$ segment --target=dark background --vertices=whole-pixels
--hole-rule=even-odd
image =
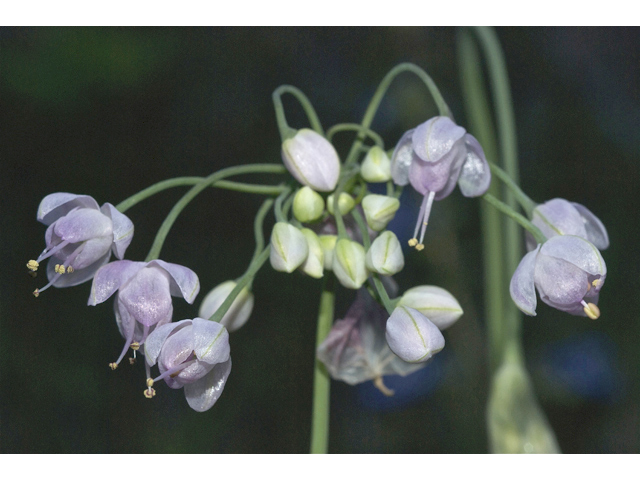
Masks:
[[[410,60],[429,71],[462,126],[466,125],[456,58],[455,28],[4,28],[0,30],[0,151],[1,157],[0,226],[3,254],[0,281],[0,451],[5,452],[69,452],[150,453],[190,452],[299,453],[308,451],[316,311],[320,283],[304,276],[279,274],[266,267],[254,281],[256,305],[249,323],[231,336],[233,369],[221,400],[205,414],[190,410],[182,393],[159,385],[154,400],[144,399],[144,365],[123,365],[113,373],[106,365],[118,356],[123,342],[116,328],[111,301],[96,307],[86,307],[90,283],[67,289],[50,289],[35,300],[30,292],[46,283],[43,273],[34,281],[23,265],[43,250],[45,227],[34,218],[40,199],[59,190],[91,195],[100,203],[116,203],[154,182],[182,175],[206,175],[223,167],[245,163],[280,161],[280,145],[270,95],[283,82],[300,87],[313,102],[325,127],[341,122],[359,122],[379,80],[397,63]],[[608,227],[612,247],[603,253],[609,272],[599,303],[603,316],[597,321],[566,315],[540,304],[537,317],[524,319],[525,350],[537,393],[564,452],[640,452],[638,246],[640,68],[638,28],[502,28],[497,31],[504,48],[513,91],[523,188],[537,202],[560,196],[587,205]],[[445,201],[436,203],[423,253],[407,252],[407,267],[397,278],[402,290],[421,284],[437,284],[454,293],[466,313],[445,335],[448,347],[417,375],[386,382],[399,393],[388,400],[367,384],[356,388],[333,381],[330,452],[487,452],[485,409],[489,381],[482,301],[482,264],[477,200],[464,199],[457,190]],[[260,197],[209,189],[189,205],[169,235],[160,258],[195,269],[203,287],[194,307],[176,298],[174,319],[195,317],[199,303],[209,289],[244,272],[253,251],[252,223]],[[422,84],[408,74],[393,84],[373,125],[391,148],[403,132],[437,113]],[[137,230],[125,257],[142,261],[163,218],[185,190],[181,188],[161,193],[127,211]],[[414,221],[418,198],[408,194],[395,225],[400,231]],[[284,103],[293,127],[306,126],[300,108],[288,97]],[[344,315],[353,292],[340,293],[337,316]],[[344,155],[350,135],[340,133],[338,149]]]

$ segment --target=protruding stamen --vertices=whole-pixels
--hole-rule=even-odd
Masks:
[[[426,200],[426,205],[424,211],[424,215],[422,219],[422,223],[420,236],[419,245],[423,244],[424,237],[426,232],[426,228],[428,224],[428,221],[435,196],[435,192],[430,192]]]
[[[109,362],[109,367],[113,370],[117,369],[118,365],[118,363],[114,362],[110,363]]]
[[[39,295],[40,294],[39,289],[36,288],[33,292],[34,297],[36,297],[36,299]]]
[[[417,238],[413,238],[408,241],[409,246],[412,247],[416,246],[418,243],[418,242]]]
[[[73,273],[74,269],[72,266],[68,266],[66,270],[67,274]]]
[[[599,279],[594,279],[591,283],[592,286],[594,287],[598,287],[600,283],[600,279],[598,278]]]
[[[146,383],[147,387],[152,387],[154,384],[154,380],[151,378],[147,378]]]
[[[26,265],[29,270],[33,272],[35,272],[38,270],[39,266],[39,262],[35,260],[29,260],[27,264]]]
[[[144,396],[149,399],[153,398],[156,394],[156,390],[150,387],[144,390]]]
[[[140,347],[140,346],[139,342],[134,342],[130,344],[130,348],[135,351],[137,351]]]
[[[585,313],[590,319],[595,320],[599,318],[601,313],[600,314],[600,309],[593,303],[586,303],[583,299],[581,302],[584,308],[583,309]]]
[[[136,358],[134,357],[130,357],[129,360],[130,365],[134,365],[136,362]]]
[[[417,251],[420,251],[424,249],[424,244],[420,243],[419,245],[418,243],[415,247]]]
[[[385,396],[392,396],[396,393],[394,391],[390,389],[384,384],[383,379],[380,375],[374,379],[374,386],[380,390]]]
[[[167,377],[174,378],[179,375],[182,371],[198,361],[192,355],[187,358],[193,358],[192,360],[188,360],[182,363],[177,365],[166,371],[159,376],[152,380],[155,382],[164,379]]]
[[[66,270],[64,265],[56,264],[54,268],[54,271],[59,274],[64,274]]]

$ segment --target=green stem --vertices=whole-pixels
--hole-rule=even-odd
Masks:
[[[226,168],[212,174],[191,188],[174,206],[165,219],[157,233],[152,246],[145,261],[150,261],[158,258],[166,237],[178,216],[185,207],[203,190],[221,180],[227,177],[241,174],[254,173],[284,173],[283,166],[274,164],[250,164]]]
[[[296,87],[289,85],[282,85],[275,90],[272,95],[277,122],[280,132],[282,141],[292,137],[296,134],[297,130],[290,127],[287,122],[281,98],[283,94],[288,93],[292,94],[302,106],[313,129],[322,136],[323,130],[319,119],[311,103],[304,93]]]
[[[372,139],[380,148],[384,149],[384,142],[382,138],[377,133],[370,129],[366,128],[359,124],[351,123],[344,123],[335,125],[328,129],[327,134],[327,140],[331,141],[334,134],[339,132],[346,131],[355,131],[360,134],[364,133],[364,134]]]
[[[315,361],[312,414],[310,453],[328,453],[329,424],[330,398],[330,378],[325,366],[316,357]],[[324,341],[330,331],[333,322],[335,297],[334,288],[334,276],[328,271],[324,278],[323,290],[320,299],[317,328],[316,349]]]
[[[274,199],[266,199],[263,203],[257,213],[254,222],[254,235],[256,244],[254,254],[252,258],[252,262],[258,257],[264,248],[265,238],[264,240],[263,226],[264,220],[266,216],[274,202]]]
[[[530,218],[532,217],[533,211],[537,205],[531,198],[527,196],[508,174],[493,162],[488,162],[492,173],[502,181],[511,191],[520,205]]]
[[[505,203],[499,200],[490,193],[486,193],[481,197],[500,211],[518,223],[533,235],[537,243],[544,243],[547,239],[542,232],[525,217],[517,212],[511,207]]]

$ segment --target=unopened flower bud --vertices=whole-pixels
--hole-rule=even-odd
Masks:
[[[296,219],[303,223],[307,223],[316,221],[321,217],[325,207],[324,200],[319,194],[307,186],[303,186],[295,195],[293,203],[293,213]]]
[[[383,275],[392,275],[401,271],[404,266],[404,259],[401,246],[395,234],[389,231],[386,231],[374,240],[366,255],[366,267],[371,271]]]
[[[415,309],[398,305],[386,323],[386,339],[392,351],[403,360],[410,363],[425,362],[445,347],[445,341],[439,329],[426,317]]]
[[[250,317],[254,304],[254,295],[245,287],[240,292],[220,321],[220,323],[226,327],[229,332],[235,331],[245,324]],[[222,283],[210,291],[205,297],[201,305],[199,312],[198,317],[208,319],[215,313],[235,287],[237,283],[230,280]]]
[[[457,300],[446,290],[437,286],[424,285],[412,288],[406,291],[400,300],[399,305],[407,306],[419,311],[424,315],[441,330],[448,328],[456,322],[464,312]]]
[[[353,209],[355,205],[355,201],[351,195],[345,193],[341,193],[338,200],[338,207],[341,215],[345,215]],[[327,199],[327,208],[330,214],[334,215],[334,196],[332,193]]]
[[[375,183],[385,182],[391,180],[391,163],[390,159],[384,150],[378,146],[373,146],[368,152],[361,166],[360,172],[363,179],[368,182]]]
[[[302,184],[308,186],[317,191],[333,191],[336,186],[340,172],[340,163],[338,155],[332,144],[321,135],[310,129],[301,129],[291,138],[284,141],[282,147],[282,159],[289,172]]]
[[[365,264],[365,255],[364,248],[361,244],[345,238],[337,241],[334,252],[332,270],[340,282],[345,288],[356,289],[360,288],[366,280],[368,276]]]
[[[274,226],[271,237],[270,263],[275,270],[290,273],[299,267],[305,260],[308,254],[308,245],[305,236],[301,233],[299,229],[288,223],[284,222],[277,222]]]
[[[320,243],[323,250],[324,260],[324,269],[330,271],[333,269],[333,260],[335,248],[337,240],[337,235],[321,235],[317,238],[319,238]]]
[[[396,212],[400,206],[399,200],[393,197],[383,195],[371,194],[365,196],[362,201],[362,205],[367,223],[372,230],[379,231],[384,230],[389,222],[394,218]]]
[[[309,229],[306,228],[301,230],[301,232],[307,240],[309,253],[301,268],[304,273],[314,278],[319,278],[323,277],[324,263],[324,254],[322,246],[316,233]]]

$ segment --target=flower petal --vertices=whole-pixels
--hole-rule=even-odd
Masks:
[[[537,258],[535,268],[534,279],[542,300],[550,305],[564,310],[568,306],[578,306],[590,288],[589,278],[587,273],[569,262],[550,256],[544,255],[544,246]]]
[[[466,134],[465,138],[467,153],[458,182],[462,194],[467,197],[476,197],[484,194],[489,188],[491,181],[491,174],[489,166],[482,148],[478,141],[471,134]]]
[[[200,288],[199,279],[195,272],[188,268],[183,266],[158,260],[152,260],[148,265],[155,264],[167,271],[171,277],[170,290],[172,296],[182,296],[190,305],[195,300]]]
[[[532,223],[538,227],[547,238],[559,235],[574,235],[587,238],[587,234],[584,222],[578,210],[568,201],[560,198],[556,198],[539,205],[533,210]]]
[[[403,134],[400,140],[397,144],[393,153],[391,161],[391,173],[394,183],[401,186],[407,185],[409,182],[409,175],[410,167],[414,160],[418,159],[413,150],[413,146],[412,137],[415,129],[411,129]]]
[[[132,240],[134,231],[134,226],[131,220],[127,216],[120,212],[110,203],[106,203],[101,207],[101,211],[111,219],[113,224],[113,251],[116,257],[121,260],[124,256],[125,252]]]
[[[543,245],[541,249],[542,254],[564,260],[572,264],[591,275],[598,275],[601,277],[606,277],[606,265],[598,249],[586,239],[577,236],[567,235],[553,237],[547,240]]]
[[[55,222],[54,230],[56,234],[64,240],[72,243],[76,243],[98,237],[112,236],[112,220],[98,210],[94,210],[85,208],[81,208],[70,212],[66,215]]]
[[[463,137],[466,132],[464,128],[457,125],[448,117],[438,116],[430,119],[417,127],[412,135],[413,149],[418,157],[424,161],[430,163],[439,162],[444,156],[450,152],[454,144]]]
[[[193,334],[193,343],[192,347],[198,359],[204,362],[211,364],[221,363],[227,360],[230,354],[229,337],[227,329],[221,324],[197,317],[193,321],[192,336]]]
[[[150,262],[146,267],[141,269],[125,284],[119,288],[119,298],[136,320],[146,326],[151,326],[172,316],[172,303],[170,291],[170,276],[165,270]]]
[[[144,345],[144,351],[147,364],[151,366],[155,364],[165,342],[168,337],[174,330],[183,328],[191,325],[192,320],[186,319],[181,321],[165,324],[155,329],[147,338]]]
[[[136,262],[125,260],[109,263],[98,270],[94,277],[90,296],[88,301],[88,305],[94,306],[105,301],[134,275],[148,264],[144,262]]]
[[[223,363],[215,365],[213,369],[205,376],[201,379],[193,383],[185,385],[184,389],[186,399],[190,407],[196,411],[203,412],[213,407],[217,400],[221,395],[231,370],[231,357]]]
[[[608,248],[609,244],[609,237],[606,229],[600,220],[592,212],[582,205],[577,203],[572,203],[573,205],[578,211],[582,217],[584,222],[588,240],[601,250]]]
[[[511,279],[510,284],[510,294],[513,301],[519,309],[528,315],[535,316],[535,311],[537,303],[534,280],[534,274],[537,256],[540,250],[540,244],[536,249],[528,253],[522,258]]]
[[[78,207],[99,210],[98,204],[92,197],[85,195],[79,195],[61,192],[47,195],[41,202],[38,208],[37,216],[37,220],[47,225],[49,225],[59,218],[65,215],[73,209]]]

